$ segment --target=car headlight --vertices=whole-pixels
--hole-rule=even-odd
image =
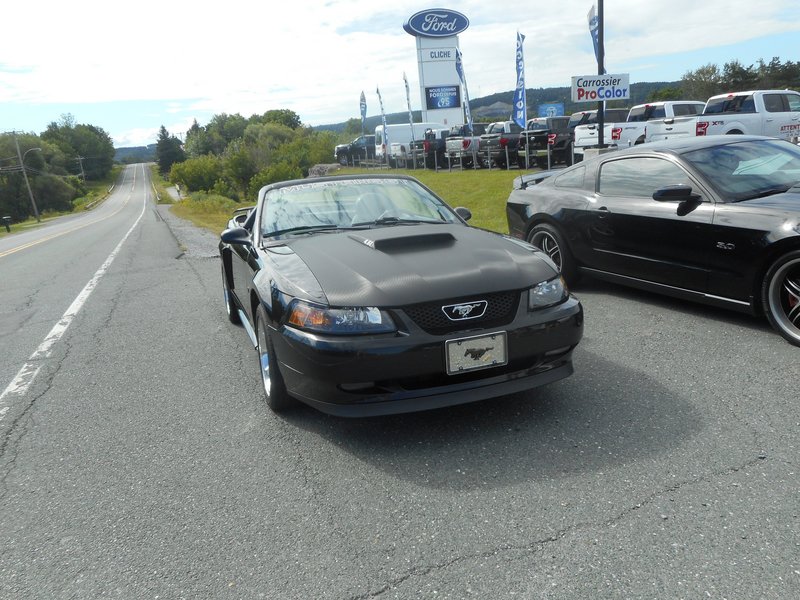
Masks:
[[[568,296],[568,291],[564,278],[560,276],[551,280],[540,283],[529,290],[528,303],[529,310],[535,310],[555,305],[564,301]]]
[[[310,304],[296,299],[289,308],[287,323],[301,329],[320,333],[337,334],[360,334],[387,333],[396,331],[396,327],[389,314],[375,307],[361,307],[331,308]]]

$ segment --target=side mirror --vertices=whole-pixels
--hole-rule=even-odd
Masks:
[[[455,210],[456,214],[460,217],[465,221],[469,221],[472,217],[472,213],[468,208],[464,207],[456,207]]]
[[[656,190],[652,196],[654,200],[661,202],[673,202],[696,201],[700,201],[700,195],[693,193],[691,186],[684,184],[677,184],[663,187]]]
[[[252,246],[252,240],[250,232],[246,229],[239,227],[234,227],[236,228],[227,229],[221,233],[221,241],[228,244],[232,244]]]

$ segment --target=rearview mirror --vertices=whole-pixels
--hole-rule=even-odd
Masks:
[[[457,207],[453,210],[455,210],[456,214],[460,217],[465,221],[469,221],[472,217],[472,213],[468,208],[464,207]]]

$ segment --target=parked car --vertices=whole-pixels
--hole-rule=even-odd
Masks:
[[[715,136],[655,142],[613,152],[579,163],[551,177],[533,175],[517,178],[506,205],[510,235],[540,247],[559,265],[568,284],[584,273],[615,282],[717,306],[752,313],[765,313],[772,326],[789,342],[800,346],[800,147],[787,141],[757,136]]]
[[[612,146],[621,148],[644,143],[646,139],[647,127],[650,122],[657,119],[671,119],[677,117],[697,115],[703,111],[706,103],[698,101],[687,100],[685,101],[666,101],[654,102],[637,105],[631,108],[627,118],[624,122],[606,124],[604,130],[604,139]]]
[[[554,117],[539,117],[528,120],[525,131],[520,132],[518,146],[517,157],[519,168],[524,169],[536,166],[542,169],[548,169],[548,153],[550,157],[549,161],[551,166],[556,163],[563,162],[568,166],[572,164],[572,151],[571,147],[572,131],[569,127],[570,116],[556,116]]]
[[[443,124],[431,122],[421,122],[412,124],[407,123],[387,125],[385,132],[383,124],[375,127],[375,158],[386,163],[393,168],[398,165],[398,161],[406,161],[412,159],[410,152],[412,140],[422,140],[427,129],[443,128]]]
[[[375,135],[363,135],[356,138],[349,143],[335,146],[334,157],[337,163],[344,165],[353,164],[361,161],[375,158]]]
[[[519,138],[519,134],[524,129],[512,120],[495,122],[489,124],[485,134],[481,135],[480,146],[484,160],[501,168],[508,168],[511,161],[516,161]]]
[[[432,169],[439,169],[447,167],[446,149],[446,142],[452,128],[443,127],[441,128],[430,128],[425,131],[423,139],[414,141],[410,144],[412,157],[416,159],[417,166]],[[407,167],[411,165],[406,164]]]
[[[584,158],[585,149],[595,147],[599,144],[598,115],[596,110],[574,113],[571,119],[571,124],[576,123],[573,127],[573,145],[574,161],[578,162]],[[603,112],[604,124],[625,121],[629,112],[629,108],[608,108]],[[608,138],[604,137],[604,144],[611,142],[610,135]]]
[[[275,410],[287,409],[296,399],[331,415],[360,416],[407,412],[459,404],[512,393],[556,381],[573,373],[572,352],[582,337],[583,319],[581,303],[570,295],[554,263],[540,250],[510,237],[468,226],[469,210],[453,209],[413,177],[388,175],[354,175],[289,181],[262,187],[256,207],[242,225],[233,219],[219,241],[223,295],[229,320],[242,323],[256,352],[254,367],[258,367],[268,405]]]
[[[647,141],[656,141],[681,137],[706,136],[724,134],[747,134],[771,136],[790,140],[800,135],[800,92],[789,90],[756,90],[717,95],[709,98],[701,115],[670,118],[653,121],[647,127]]]
[[[445,143],[445,149],[449,165],[457,163],[464,167],[483,166],[483,157],[481,156],[480,141],[480,136],[486,132],[486,124],[480,123],[473,123],[471,132],[467,125],[459,125],[452,127]]]

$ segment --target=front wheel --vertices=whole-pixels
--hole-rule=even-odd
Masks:
[[[528,237],[529,243],[541,249],[554,262],[569,285],[577,281],[578,275],[576,263],[560,232],[554,227],[548,224],[541,224],[534,227],[531,231]]]
[[[293,402],[286,389],[285,383],[279,370],[277,358],[267,330],[268,321],[263,307],[259,306],[256,312],[255,327],[256,331],[258,364],[266,402],[269,408],[275,412],[282,412],[289,408]]]
[[[793,251],[779,258],[770,268],[767,273],[762,286],[762,300],[766,315],[773,328],[788,341],[794,345],[800,346],[800,251]]]

